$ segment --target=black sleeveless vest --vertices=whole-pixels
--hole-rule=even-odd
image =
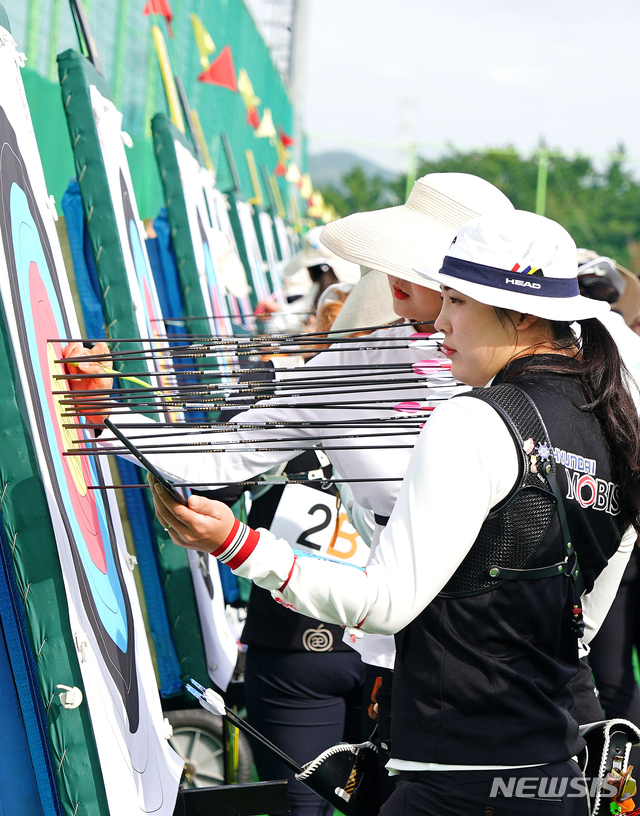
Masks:
[[[536,475],[531,473],[531,455],[524,456],[519,479],[510,496],[489,514],[471,550],[441,594],[395,637],[397,650],[392,705],[392,756],[403,760],[466,765],[522,765],[563,761],[576,754],[584,744],[569,712],[573,701],[567,685],[578,669],[577,641],[571,625],[575,593],[567,576],[559,575],[531,580],[491,580],[486,569],[498,554],[508,565],[534,569],[563,561],[566,551],[553,498],[540,492],[540,498],[523,505],[515,495],[519,486],[535,485]],[[617,494],[607,446],[595,417],[579,409],[586,399],[575,376],[529,372],[508,380],[529,395],[538,409],[551,441],[555,472],[587,592],[621,542]],[[483,390],[490,399],[492,389]],[[500,384],[500,374],[492,385]]]

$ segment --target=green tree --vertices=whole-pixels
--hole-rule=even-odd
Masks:
[[[320,189],[326,204],[333,206],[339,216],[343,217],[352,213],[379,209],[388,206],[401,203],[404,197],[397,197],[392,189],[379,175],[367,176],[362,166],[356,165],[341,178],[341,189],[328,185]]]
[[[450,172],[469,173],[483,178],[498,187],[512,202],[516,208],[530,210],[534,208],[537,176],[537,162],[520,156],[513,147],[492,150],[464,152],[450,146],[444,155],[434,160],[420,160],[418,167],[418,177],[429,173]],[[403,175],[394,185],[394,191],[405,190],[406,179]]]
[[[629,244],[640,241],[640,184],[628,169],[624,146],[619,145],[603,168],[597,167],[590,157],[582,155],[570,157],[555,151],[548,152],[548,169],[545,214],[565,226],[578,245],[612,257],[625,266],[630,266]],[[417,176],[439,172],[462,172],[477,175],[494,184],[505,193],[518,209],[535,210],[539,157],[538,150],[528,156],[520,155],[514,147],[465,152],[450,146],[441,157],[429,160],[421,159]],[[330,186],[322,190],[325,200],[334,206],[339,215],[391,206],[404,200],[406,176],[401,175],[389,182],[384,182],[379,176],[367,177],[362,168],[356,167],[343,177],[343,192]]]

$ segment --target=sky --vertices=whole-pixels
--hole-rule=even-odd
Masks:
[[[635,171],[640,175],[640,2],[634,0],[408,0],[308,0],[303,95],[300,108],[311,154],[335,149],[356,152],[390,169],[405,170],[407,163],[407,142],[416,142],[419,155],[438,157],[450,143],[461,149],[513,146],[528,154],[543,140],[549,148],[571,154],[583,152],[603,163],[620,142],[625,144]],[[247,0],[254,8],[270,0]]]

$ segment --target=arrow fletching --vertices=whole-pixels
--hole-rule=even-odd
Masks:
[[[426,359],[412,364],[413,371],[420,375],[427,376],[431,376],[439,372],[451,370],[451,362],[446,359]]]
[[[422,406],[419,402],[411,401],[404,401],[394,406],[394,410],[405,413],[416,413],[433,411],[435,407],[429,406]]]
[[[226,714],[226,706],[221,695],[215,692],[211,689],[206,689],[200,684],[192,678],[186,686],[187,691],[199,700],[201,706],[212,713],[223,716]]]

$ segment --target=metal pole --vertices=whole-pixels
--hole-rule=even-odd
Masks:
[[[50,35],[50,47],[48,61],[48,79],[53,82],[57,80],[58,75],[56,58],[57,54],[57,47],[61,25],[62,7],[64,0],[53,0],[51,28]]]
[[[545,147],[540,147],[538,155],[538,167],[535,212],[539,215],[545,215],[546,203],[547,181],[549,152]]]
[[[298,166],[302,168],[302,147],[303,139],[301,106],[304,95],[305,69],[307,39],[308,7],[308,0],[293,0],[288,81],[291,100],[293,108],[293,135],[295,142],[293,148],[294,160]]]
[[[408,198],[411,192],[417,176],[417,152],[415,142],[410,142],[407,147],[407,178],[406,183],[405,198]]]
[[[26,41],[27,45],[26,50],[31,69],[37,70],[38,49],[39,39],[39,23],[41,19],[41,0],[30,0],[29,5],[27,23]]]
[[[115,69],[113,93],[114,93],[114,103],[119,110],[122,105],[122,95],[124,84],[126,64],[127,48],[127,36],[128,26],[129,4],[128,0],[120,0],[118,11],[117,34],[115,53]]]

